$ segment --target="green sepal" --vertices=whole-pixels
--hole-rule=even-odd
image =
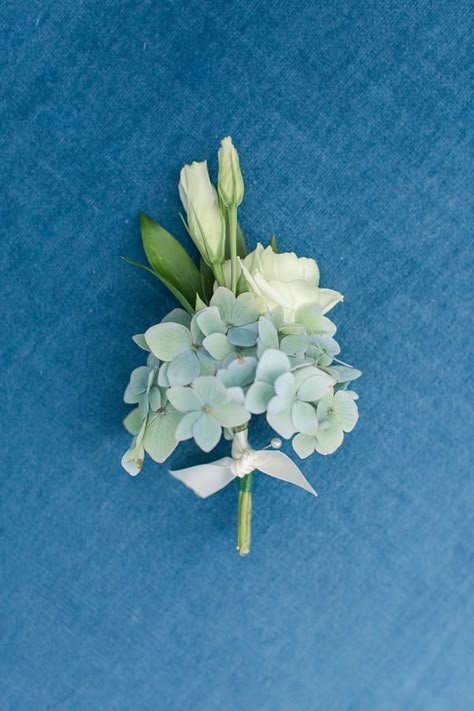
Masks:
[[[270,241],[269,245],[272,249],[274,253],[278,253],[278,248],[277,239],[275,234],[273,234]]]

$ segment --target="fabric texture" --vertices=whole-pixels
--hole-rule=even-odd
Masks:
[[[472,287],[470,103],[472,5],[464,0],[256,1],[51,0],[46,3],[6,0],[0,6],[2,41],[0,162],[2,346],[1,471],[0,706],[3,711],[87,710],[298,711],[463,710],[474,706],[473,629],[472,331]],[[320,497],[263,476],[256,478],[252,553],[246,560],[235,555],[236,488],[234,483],[204,502],[150,460],[134,480],[119,467],[129,439],[120,422],[128,410],[121,399],[129,374],[143,359],[130,337],[157,322],[175,302],[154,277],[122,263],[120,255],[141,260],[138,215],[142,209],[187,242],[179,217],[177,184],[182,163],[206,158],[215,177],[219,140],[230,133],[239,149],[246,188],[240,219],[251,246],[275,232],[283,248],[319,259],[323,285],[344,292],[346,301],[333,311],[345,359],[362,369],[359,425],[336,455],[298,462]],[[179,448],[168,464],[175,469],[226,456],[227,443],[206,456],[189,443]],[[269,429],[258,420],[249,437],[256,448],[269,442]]]

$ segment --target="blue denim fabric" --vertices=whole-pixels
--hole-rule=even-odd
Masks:
[[[473,433],[471,370],[472,262],[469,141],[470,3],[460,0],[257,2],[113,0],[5,0],[0,7],[2,42],[0,161],[1,206],[2,436],[0,636],[0,708],[4,711],[184,711],[305,711],[464,710],[473,706],[473,479],[469,466]],[[177,179],[182,162],[209,157],[215,175],[218,141],[230,133],[239,149],[247,186],[240,221],[252,245],[276,232],[283,248],[318,258],[324,285],[343,291],[347,300],[334,311],[345,358],[365,371],[359,385],[361,422],[335,456],[307,459],[301,467],[320,494],[319,500],[269,477],[256,478],[251,557],[241,560],[234,551],[236,492],[233,485],[203,503],[153,462],[134,480],[119,467],[129,439],[120,422],[127,411],[121,396],[131,369],[143,361],[130,337],[157,321],[175,302],[154,278],[121,262],[120,255],[141,259],[137,213],[143,209],[186,241],[178,215]],[[186,443],[171,458],[174,468],[210,459]],[[266,443],[269,433],[261,422],[253,430],[253,443]]]

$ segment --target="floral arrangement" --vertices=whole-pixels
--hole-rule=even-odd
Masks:
[[[173,236],[146,215],[141,215],[142,242],[149,266],[138,264],[159,278],[181,304],[157,323],[132,339],[148,354],[146,363],[133,370],[123,400],[136,406],[123,421],[133,440],[121,463],[128,473],[135,476],[142,469],[145,452],[158,463],[165,462],[181,441],[192,439],[203,452],[211,452],[223,436],[231,441],[231,455],[210,463],[170,472],[202,498],[209,496],[236,479],[238,484],[237,549],[242,556],[250,551],[251,529],[252,484],[256,470],[316,493],[292,459],[279,451],[283,439],[290,440],[294,451],[301,459],[313,454],[330,455],[342,444],[345,434],[352,431],[358,419],[357,395],[347,386],[362,373],[337,358],[341,350],[335,339],[336,326],[325,314],[344,298],[339,292],[319,286],[319,270],[316,260],[278,251],[275,236],[266,248],[260,243],[249,253],[236,215],[245,191],[237,152],[230,137],[222,140],[218,155],[218,188],[211,183],[206,162],[194,162],[181,168],[179,192],[186,214],[184,224],[200,255],[199,266]],[[268,447],[256,452],[248,443],[248,427],[253,416],[264,415],[275,435]]]

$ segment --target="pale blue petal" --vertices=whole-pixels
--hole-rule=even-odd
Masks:
[[[213,333],[205,338],[203,342],[204,347],[212,357],[218,361],[222,361],[226,356],[235,351],[234,347],[229,342],[226,336],[222,333]]]
[[[235,296],[232,291],[224,287],[218,287],[212,297],[210,303],[212,307],[217,307],[222,319],[226,323],[232,323],[231,319],[232,311],[235,301]]]
[[[245,398],[244,392],[242,388],[237,386],[232,386],[234,387],[227,388],[226,392],[228,399],[241,404],[244,404]]]
[[[321,373],[322,374],[313,375],[305,380],[298,389],[298,399],[307,402],[313,402],[319,400],[324,397],[327,393],[331,391],[332,381]]]
[[[277,378],[274,385],[275,391],[281,402],[285,404],[289,408],[293,402],[295,397],[296,391],[295,376],[289,372],[283,374]]]
[[[325,369],[338,383],[342,383],[349,382],[355,380],[361,376],[362,372],[358,369],[347,366],[341,365],[334,365]]]
[[[269,317],[261,316],[258,324],[259,338],[258,347],[260,356],[266,349],[279,349],[279,344],[278,331],[272,322]]]
[[[223,404],[212,409],[211,413],[223,427],[237,427],[249,421],[250,415],[243,405],[233,401],[228,402]]]
[[[291,418],[295,428],[299,432],[309,435],[314,435],[318,427],[318,420],[314,407],[308,403],[298,401],[293,404],[291,411]]]
[[[290,369],[290,362],[287,355],[278,350],[272,349],[268,349],[263,354],[258,364],[256,374],[257,380],[261,380],[273,384],[277,377]]]
[[[245,405],[248,411],[254,414],[261,414],[265,411],[269,402],[274,394],[273,386],[267,383],[258,381],[251,385],[247,393],[246,398]]]
[[[162,406],[162,402],[160,389],[155,386],[150,389],[149,396],[149,402],[151,410],[155,411],[155,412],[159,410]]]
[[[137,334],[133,336],[132,335],[132,340],[142,349],[149,352],[149,348],[147,344],[145,339],[144,334]]]
[[[200,311],[196,314],[195,318],[200,329],[205,336],[216,333],[226,333],[226,327],[220,315],[218,308],[214,306],[211,306]]]
[[[193,429],[195,422],[202,416],[202,411],[194,411],[186,414],[182,416],[182,418],[177,426],[175,436],[178,441],[182,441],[190,439],[193,437]]]
[[[165,412],[157,414],[147,425],[144,440],[144,447],[146,451],[153,459],[159,463],[163,463],[171,454],[177,446],[178,442],[176,438],[176,430],[182,416],[172,406],[168,406]]]
[[[304,459],[308,457],[315,452],[315,441],[314,437],[308,436],[300,433],[295,436],[292,441],[292,445],[294,450],[300,458]]]
[[[180,354],[168,364],[167,376],[170,386],[187,385],[189,384],[200,374],[201,368],[200,362],[194,349]]]
[[[257,323],[248,326],[232,327],[228,330],[227,337],[229,342],[236,346],[249,347],[255,345],[257,338]]]
[[[167,372],[169,364],[170,363],[165,363],[160,366],[158,373],[158,377],[157,381],[159,386],[165,388],[169,387],[170,384],[168,379]]]
[[[226,387],[237,386],[245,387],[254,381],[257,363],[257,359],[253,357],[243,357],[241,356],[236,358],[224,369],[217,372],[217,377]]]
[[[201,345],[204,337],[202,332],[198,324],[197,319],[197,315],[195,314],[192,319],[190,325],[190,329],[193,345]]]
[[[308,337],[304,335],[288,335],[283,338],[280,345],[281,350],[288,355],[291,356],[301,355],[304,354],[309,344]]]
[[[344,434],[342,429],[336,425],[325,424],[324,424],[319,428],[315,437],[315,447],[317,452],[324,455],[331,454],[338,449],[338,448],[342,443],[344,438]]]
[[[185,413],[192,411],[201,411],[203,404],[202,399],[194,389],[189,387],[171,387],[167,392],[167,396],[169,401],[173,406],[176,409],[180,412]]]
[[[124,425],[128,432],[134,436],[136,436],[140,430],[142,425],[142,419],[140,413],[139,408],[135,408],[127,415],[123,422]]]
[[[148,413],[149,409],[149,405],[148,394],[144,393],[139,396],[138,401],[138,405],[140,413],[142,419],[145,419]]]
[[[179,308],[175,308],[168,313],[161,321],[163,323],[171,322],[180,324],[188,328],[190,327],[191,317],[184,309]]]
[[[138,403],[139,399],[139,394],[138,394],[131,388],[130,383],[126,388],[125,392],[124,393],[123,399],[126,404],[134,404]]]
[[[352,397],[343,391],[339,391],[334,396],[332,408],[333,412],[331,419],[337,421],[345,432],[351,432],[354,428],[358,420],[358,408]]]
[[[226,389],[223,384],[218,381],[215,377],[202,376],[195,379],[193,386],[194,391],[197,393],[204,404],[209,407],[213,407],[222,404],[227,398]]]
[[[147,330],[145,334],[146,341],[154,355],[161,360],[166,361],[170,361],[180,354],[191,349],[192,345],[191,333],[188,328],[180,324],[171,322],[156,325]]]
[[[289,411],[285,409],[279,412],[275,412],[270,410],[267,413],[267,420],[271,427],[279,434],[286,439],[289,439],[296,431],[291,418]]]
[[[135,393],[139,394],[145,392],[147,388],[150,369],[146,366],[142,366],[133,370],[130,377],[130,387]]]
[[[197,445],[204,451],[207,452],[211,451],[217,444],[221,438],[222,430],[216,419],[209,414],[203,413],[195,423],[193,429],[193,435]]]
[[[237,298],[231,306],[230,313],[229,323],[231,323],[235,326],[242,326],[257,321],[259,316],[255,298],[252,293],[244,293],[237,297]]]

